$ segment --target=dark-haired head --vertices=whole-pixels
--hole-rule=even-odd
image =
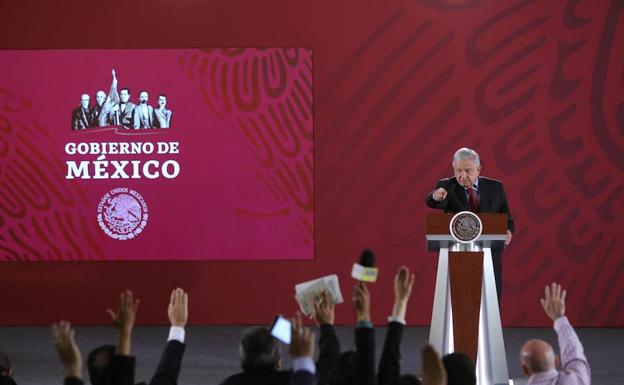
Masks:
[[[279,369],[280,360],[279,345],[277,340],[273,337],[268,329],[263,327],[247,328],[243,333],[240,343],[239,352],[241,366],[244,371]]]
[[[90,379],[91,385],[105,385],[109,383],[110,375],[110,364],[115,352],[115,345],[103,345],[91,351],[87,358],[87,367]]]
[[[463,353],[455,352],[444,356],[442,360],[447,374],[447,385],[476,385],[476,380],[475,367],[470,357]]]

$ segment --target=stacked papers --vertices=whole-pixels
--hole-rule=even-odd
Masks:
[[[310,317],[314,317],[314,298],[324,290],[328,292],[333,304],[338,304],[343,302],[343,298],[341,292],[337,275],[334,274],[298,284],[295,287],[295,297],[301,309],[302,313]]]

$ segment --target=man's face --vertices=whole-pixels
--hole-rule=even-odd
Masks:
[[[106,98],[106,94],[102,91],[98,91],[96,94],[96,101],[98,105],[98,106],[102,106]]]
[[[128,90],[124,90],[126,89],[120,91],[120,98],[121,102],[126,103],[129,101],[130,95],[128,91]]]
[[[139,100],[141,104],[146,104],[148,100],[148,93],[144,91],[142,92],[141,92],[139,96]]]
[[[475,166],[474,161],[466,159],[461,159],[453,163],[454,173],[457,180],[460,185],[466,188],[472,187],[475,183],[479,175],[480,171],[480,167]]]
[[[162,108],[164,108],[166,105],[166,97],[162,96],[159,96],[158,101],[158,105]]]
[[[84,93],[81,97],[81,104],[82,108],[86,109],[89,107],[90,99],[89,95],[85,94]]]

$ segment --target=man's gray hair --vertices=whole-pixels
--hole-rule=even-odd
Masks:
[[[454,165],[457,161],[462,160],[469,160],[473,161],[476,167],[480,167],[480,158],[478,154],[475,150],[469,148],[463,147],[456,151],[453,157],[452,164]]]

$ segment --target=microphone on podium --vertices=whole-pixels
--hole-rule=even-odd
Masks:
[[[376,282],[378,274],[378,270],[375,266],[375,255],[371,250],[365,249],[362,253],[360,258],[359,263],[354,263],[351,274],[352,278],[364,282]]]

